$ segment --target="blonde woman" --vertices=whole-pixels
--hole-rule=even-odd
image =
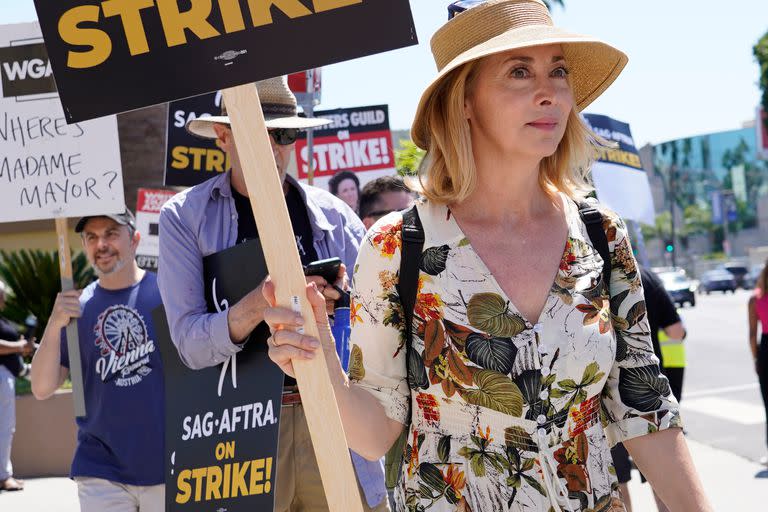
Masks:
[[[349,378],[342,371],[329,336],[322,299],[313,288],[307,291],[323,334],[318,342],[291,331],[300,321],[289,310],[272,308],[264,315],[273,330],[269,356],[291,375],[293,358],[313,358],[321,345],[329,366],[349,445],[371,460],[382,456],[405,430],[407,435],[396,498],[399,511],[623,511],[609,446],[622,440],[671,511],[711,511],[682,436],[680,414],[651,347],[640,279],[623,222],[609,211],[602,216],[612,266],[610,283],[603,280],[603,262],[576,206],[588,189],[581,170],[587,168],[595,140],[577,113],[604,91],[626,64],[625,55],[607,44],[554,27],[544,4],[537,0],[492,0],[484,2],[457,2],[448,7],[453,17],[432,38],[432,48],[440,71],[421,99],[412,129],[413,141],[428,152],[420,176],[425,202],[417,206],[425,237],[411,339],[407,339],[398,289],[403,213],[388,214],[371,228],[361,246],[354,278],[352,356]],[[273,287],[266,287],[267,299],[273,300]]]
[[[768,426],[768,261],[759,275],[755,291],[748,304],[749,332],[749,338],[750,348],[759,382],[766,413],[766,420]],[[768,456],[763,456],[760,460],[761,464],[768,465]],[[760,327],[760,342],[758,345],[758,323]]]

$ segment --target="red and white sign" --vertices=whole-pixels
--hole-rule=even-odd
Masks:
[[[139,188],[138,193],[136,215],[137,230],[141,236],[140,243],[137,249],[137,263],[142,268],[157,271],[159,248],[159,220],[160,210],[165,203],[177,193],[169,190]]]
[[[289,87],[296,97],[298,104],[304,107],[309,104],[313,106],[319,104],[321,99],[322,80],[321,79],[321,68],[314,69],[287,75]]]
[[[388,117],[388,109],[386,105],[340,109],[315,112],[316,117],[333,120],[332,124],[314,130],[313,152],[314,158],[313,168],[315,186],[323,187],[332,176],[341,171],[357,172],[361,185],[383,174],[391,174],[395,172],[395,159]],[[309,159],[307,141],[304,137],[297,141],[296,150],[297,173],[299,178],[304,180],[308,178]]]
[[[391,132],[385,131],[368,132],[328,137],[315,137],[313,150],[315,158],[314,167],[314,173],[315,177],[331,176],[337,172],[344,170],[361,172],[394,168],[394,157],[392,153],[392,145]],[[308,168],[308,149],[305,139],[297,142],[296,149],[300,164],[299,171],[299,177],[303,179],[307,178]]]

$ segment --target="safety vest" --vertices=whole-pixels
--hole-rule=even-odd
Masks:
[[[686,367],[685,349],[683,341],[669,338],[664,331],[660,329],[658,332],[658,339],[660,346],[663,362],[663,366],[669,368],[682,368]]]

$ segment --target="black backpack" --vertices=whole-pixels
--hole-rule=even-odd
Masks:
[[[405,339],[406,361],[411,348],[414,309],[417,297],[418,280],[425,238],[423,228],[415,205],[403,213],[401,258],[397,288],[403,310],[406,334]],[[610,283],[611,271],[611,263],[607,237],[603,227],[603,216],[594,205],[585,201],[578,204],[580,216],[586,226],[588,235],[604,262],[603,269],[604,283]],[[385,456],[385,485],[391,489],[397,486],[401,473],[401,468],[407,442],[408,430],[407,426]]]

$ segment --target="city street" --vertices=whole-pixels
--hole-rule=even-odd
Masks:
[[[756,375],[748,345],[747,303],[751,292],[740,290],[734,294],[714,292],[710,295],[697,295],[697,306],[683,308],[680,312],[688,332],[686,343],[687,366],[685,375],[682,405],[686,430],[690,439],[757,461],[766,454],[766,437],[765,416]]]

